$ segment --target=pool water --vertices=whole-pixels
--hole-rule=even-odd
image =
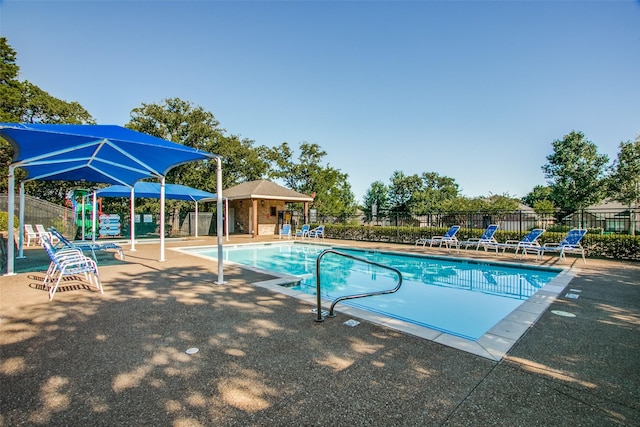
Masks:
[[[559,270],[505,266],[496,263],[476,262],[471,260],[449,259],[417,255],[369,251],[351,248],[333,247],[335,250],[393,267],[402,272],[403,280],[400,290],[394,293],[340,302],[335,309],[339,311],[342,304],[359,308],[475,341],[559,274]],[[316,258],[329,246],[293,243],[281,244],[243,245],[224,247],[224,260],[265,270],[299,277],[301,282],[292,288],[311,295],[316,295]],[[391,289],[395,287],[398,279],[396,274],[392,271],[328,252],[321,260],[321,293],[323,297],[332,300],[341,296]],[[217,248],[190,248],[187,252],[217,259]]]

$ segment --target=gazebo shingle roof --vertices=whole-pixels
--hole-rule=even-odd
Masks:
[[[262,199],[283,200],[293,202],[312,202],[313,198],[304,194],[291,190],[267,180],[256,180],[239,184],[223,191],[223,196],[229,200],[250,199]]]

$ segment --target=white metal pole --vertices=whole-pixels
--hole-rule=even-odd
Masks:
[[[161,252],[159,261],[164,262],[165,260],[165,243],[164,239],[165,229],[164,222],[165,224],[165,176],[162,176],[161,180],[160,189],[160,250]]]
[[[94,189],[93,193],[92,202],[92,217],[91,215],[92,221],[92,241],[95,245],[96,236],[95,238],[96,232],[96,223],[97,199],[96,192]]]
[[[226,241],[229,241],[229,210],[228,199],[226,199],[225,201],[224,199],[225,205],[225,219],[226,217],[225,226],[225,231]]]
[[[24,238],[24,219],[25,199],[25,195],[24,182],[21,182],[20,186],[19,217],[19,230],[18,228],[19,237],[18,241],[19,241],[18,247],[19,249],[19,253],[17,258],[21,259],[24,258],[23,248]]]
[[[130,229],[131,247],[130,251],[135,251],[135,213],[134,215],[135,209],[135,191],[134,187],[131,187],[130,200]]]
[[[7,257],[7,276],[15,275],[14,268],[14,226],[13,228],[15,213],[15,187],[14,166],[10,165],[8,169],[8,228]]]
[[[198,235],[198,202],[196,199],[195,204],[195,236],[197,239]]]
[[[217,165],[216,187],[217,199],[217,234],[218,254],[217,258],[218,268],[218,280],[214,283],[219,284],[224,284],[223,259],[223,219],[222,217],[223,213],[222,180],[222,173],[221,156],[216,157]]]

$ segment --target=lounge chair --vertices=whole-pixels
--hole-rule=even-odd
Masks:
[[[425,238],[417,239],[415,245],[421,244],[424,248],[428,242],[431,248],[435,243],[438,243],[438,247],[440,247],[444,244],[449,248],[455,245],[457,241],[456,234],[459,231],[460,227],[459,225],[452,225],[449,229],[443,236],[433,236],[430,238]]]
[[[522,251],[522,256],[526,255],[525,248],[534,248],[534,250],[540,247],[540,245],[537,240],[545,231],[544,229],[533,229],[526,235],[520,240],[508,240],[504,243],[498,244],[498,248],[502,249],[503,254],[507,249],[515,249],[515,253],[514,257],[517,256],[518,252]]]
[[[281,240],[283,236],[285,236],[289,239],[290,239],[292,234],[291,231],[291,225],[289,224],[283,224],[279,232],[279,237]]]
[[[587,232],[587,229],[571,229],[560,243],[545,243],[542,247],[525,249],[525,251],[535,251],[537,255],[537,261],[541,259],[545,252],[555,252],[559,254],[559,259],[565,259],[567,253],[581,255],[584,262],[586,264],[585,252],[580,242]]]
[[[310,230],[308,234],[311,239],[311,237],[316,238],[320,238],[324,239],[325,236],[324,231],[324,226],[321,225],[311,230]]]
[[[456,246],[459,252],[461,246],[465,246],[465,250],[471,246],[475,246],[477,251],[481,246],[485,249],[485,253],[489,248],[494,248],[497,255],[498,251],[498,243],[493,236],[497,230],[499,226],[495,224],[490,224],[485,230],[480,238],[472,238],[465,241],[460,241],[456,242]]]
[[[304,224],[301,229],[297,229],[295,232],[294,237],[294,239],[298,239],[296,238],[299,237],[302,239],[306,238],[304,237],[309,237],[310,226],[308,224]]]
[[[79,249],[66,247],[56,251],[53,245],[47,236],[43,236],[42,243],[50,259],[50,265],[46,273],[43,285],[49,291],[49,300],[52,300],[59,286],[61,280],[66,276],[77,276],[82,273],[91,285],[95,285],[100,292],[103,293],[103,289],[100,281],[97,263],[92,259],[84,255]]]
[[[105,251],[111,249],[115,249],[120,256],[121,261],[125,259],[123,248],[113,243],[97,243],[81,241],[83,242],[71,242],[52,226],[50,229],[51,234],[59,239],[59,242],[54,247],[54,249],[58,249],[62,247],[74,248],[83,251],[91,251],[93,259],[97,261],[95,251]]]
[[[47,237],[53,244],[57,243],[58,239],[58,238],[48,231],[45,228],[42,224],[36,224],[35,226],[37,235],[40,239],[40,242],[42,242],[42,238]]]
[[[40,239],[38,235],[33,228],[33,226],[29,224],[25,224],[24,227],[26,242],[26,246],[30,246],[33,240],[34,244],[40,243]]]

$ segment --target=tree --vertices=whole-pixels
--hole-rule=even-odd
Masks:
[[[548,163],[542,166],[545,175],[551,188],[551,197],[555,204],[566,214],[576,212],[601,201],[604,197],[604,181],[605,168],[609,160],[607,156],[598,153],[596,145],[586,139],[582,132],[573,131],[560,140],[556,140],[552,143],[555,152],[547,157]]]
[[[536,185],[531,192],[522,198],[522,203],[530,207],[534,207],[535,203],[539,201],[551,201],[551,188],[548,186]]]
[[[434,213],[441,210],[441,206],[443,201],[455,198],[459,195],[459,186],[452,177],[441,176],[434,172],[426,172],[421,175],[422,183],[421,189],[414,193],[410,205],[412,212],[419,213]]]
[[[635,215],[640,203],[640,136],[637,136],[634,142],[629,141],[620,143],[618,155],[612,166],[608,182],[608,190],[611,197],[616,200],[626,204],[629,208],[631,214],[630,229],[630,234],[635,235],[636,223]]]
[[[126,127],[194,148],[220,155],[222,159],[223,177],[223,187],[226,188],[244,181],[262,178],[267,171],[267,162],[260,158],[251,140],[241,139],[235,135],[227,136],[212,113],[179,98],[164,99],[160,104],[145,104],[132,110],[131,119]],[[173,168],[166,176],[167,182],[185,185],[216,193],[216,162],[195,162]]]
[[[281,179],[289,189],[305,194],[316,194],[312,207],[318,210],[318,214],[324,216],[343,216],[353,214],[356,208],[355,199],[348,181],[348,175],[343,173],[339,170],[329,166],[322,166],[322,161],[326,153],[318,144],[305,142],[300,143],[300,152],[297,163],[293,160],[294,154],[288,143],[284,141],[281,145],[260,150],[261,154],[270,162],[269,177]]]
[[[389,197],[390,211],[394,213],[407,214],[413,210],[411,208],[415,200],[414,196],[422,189],[422,179],[416,174],[407,177],[403,172],[397,170],[393,172],[389,189]]]
[[[385,184],[380,181],[375,181],[366,192],[363,199],[363,209],[366,221],[371,221],[373,218],[388,210],[389,206],[388,192],[389,190]]]
[[[222,185],[224,189],[240,182],[260,178],[267,170],[267,163],[259,158],[253,146],[253,141],[242,139],[235,135],[227,136],[212,113],[179,98],[168,98],[159,103],[143,104],[131,111],[131,119],[126,127],[180,144],[222,156],[223,181]],[[167,173],[165,182],[185,185],[214,193],[217,193],[217,163],[214,161],[190,162],[176,167]],[[186,212],[192,209],[192,203],[173,201],[168,201],[167,206],[173,213],[174,227],[178,226],[179,212]],[[145,200],[137,210],[159,211],[159,200]]]
[[[17,54],[11,47],[5,37],[0,37],[0,122],[16,122],[56,124],[60,123],[79,124],[92,124],[96,122],[89,113],[77,102],[67,102],[54,97],[31,82],[18,80],[19,68],[16,62]],[[26,192],[32,195],[54,203],[62,203],[67,193],[70,189],[87,184],[79,182],[67,181],[28,181],[25,185]],[[0,137],[0,192],[8,192],[8,167],[13,157],[13,148],[8,142]],[[25,173],[17,168],[15,172],[17,182],[25,178]]]

